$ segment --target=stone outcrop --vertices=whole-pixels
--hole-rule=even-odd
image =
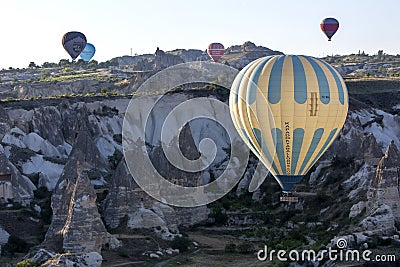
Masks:
[[[229,55],[227,57],[226,64],[227,64],[238,69],[241,69],[249,63],[259,58],[271,55],[282,55],[283,53],[279,51],[275,51],[265,47],[257,46],[253,43],[248,41],[241,45],[236,45],[226,48],[225,55]]]
[[[392,140],[392,142],[389,145],[384,156],[383,156],[378,165],[376,170],[376,174],[371,184],[368,195],[367,211],[371,212],[378,208],[382,205],[387,205],[391,210],[396,221],[400,222],[400,154],[398,149]]]
[[[88,176],[87,170],[91,163],[96,162],[97,158],[92,155],[85,153],[85,149],[84,142],[89,143],[86,132],[81,132],[78,137],[70,157],[57,184],[52,197],[51,205],[53,212],[53,218],[50,226],[46,234],[45,245],[57,251],[69,251],[73,253],[96,252],[100,253],[102,246],[108,243],[115,243],[106,231],[105,227],[100,217],[96,203],[96,194]]]
[[[88,252],[90,253],[74,254],[58,254],[54,257],[43,264],[40,266],[45,267],[100,267],[102,263],[103,258],[102,257],[98,252]]]
[[[107,161],[100,153],[97,147],[93,141],[87,130],[82,130],[77,132],[76,138],[71,153],[72,156],[75,153],[79,152],[83,154],[83,159],[85,162],[85,167],[88,170],[107,173],[110,169]]]
[[[175,65],[182,63],[184,63],[183,59],[180,57],[176,55],[170,54],[165,53],[162,49],[161,51],[157,46],[157,49],[155,53],[154,66],[155,69],[158,70],[162,69]]]
[[[199,50],[193,49],[185,50],[187,49],[176,49],[176,50],[165,52],[168,54],[179,56],[184,62],[200,61],[209,60],[210,58],[206,52],[206,51]]]
[[[10,130],[10,120],[6,111],[1,106],[0,108],[0,140],[3,139],[4,135]]]
[[[164,231],[162,236],[169,240],[172,236],[172,234],[178,233],[177,222],[177,216],[174,209],[157,201],[144,192],[135,182],[128,170],[124,160],[121,160],[112,178],[110,191],[104,202],[104,210],[103,214],[106,225],[111,228],[122,227],[127,227],[133,229],[151,229],[161,227]],[[126,221],[122,220],[127,217]]]
[[[3,247],[6,243],[7,245],[8,240],[10,236],[10,234],[1,227],[1,224],[0,227],[0,256],[2,251],[2,245]]]
[[[10,122],[9,117],[5,109],[1,107],[0,108],[0,123],[8,123]]]
[[[331,157],[333,155],[342,155],[347,158],[353,158],[357,160],[361,160],[370,162],[376,165],[382,155],[380,148],[373,134],[371,133],[365,133],[363,129],[359,117],[352,118],[351,113],[347,118],[346,122],[336,142],[334,142],[330,149],[329,149],[324,157],[325,158]]]
[[[111,179],[110,191],[104,202],[104,210],[103,214],[106,225],[111,228],[115,228],[119,226],[122,218],[137,211],[141,207],[152,205],[153,199],[143,192],[135,182],[132,176],[131,176],[123,159],[118,165],[114,174]]]
[[[172,239],[178,232],[178,226],[192,226],[206,220],[208,216],[208,211],[207,207],[185,208],[174,208],[159,202],[148,195],[138,186],[129,172],[123,158],[119,164],[111,180],[111,189],[104,202],[104,210],[103,214],[106,225],[111,228],[122,227],[127,227],[133,229],[161,229],[158,232],[163,239]]]
[[[144,55],[131,56],[127,56],[117,57],[116,60],[118,61],[118,65],[121,66],[126,66],[135,65],[143,61],[153,60],[154,59],[154,55],[152,54],[142,54]]]
[[[382,204],[370,212],[367,217],[362,220],[359,225],[361,226],[364,231],[370,231],[380,235],[390,235],[394,233],[395,227],[395,223],[394,225],[395,220],[393,212],[390,206]]]
[[[37,96],[41,96],[45,97],[52,96],[63,95],[78,94],[95,93],[100,92],[102,88],[106,87],[107,88],[111,87],[110,83],[106,81],[100,81],[96,79],[82,78],[84,79],[79,79],[62,81],[54,83],[26,83],[15,86],[9,93],[9,97],[22,98]]]
[[[38,109],[33,111],[32,118],[30,122],[30,128],[36,130],[39,135],[45,139],[51,141],[49,142],[56,146],[63,145],[64,141],[64,136],[62,130],[63,126],[63,122],[60,111],[56,107],[52,106],[48,106],[46,107],[42,107]],[[53,127],[49,127],[50,124]]]
[[[393,140],[389,145],[384,156],[380,160],[374,175],[369,172],[367,177],[365,171],[361,170],[363,174],[359,175],[361,179],[360,180],[359,187],[363,187],[367,192],[366,201],[363,200],[352,206],[349,217],[354,217],[365,211],[365,217],[360,221],[359,225],[363,231],[370,231],[382,235],[389,235],[394,233],[396,222],[400,222],[400,174],[399,170],[400,166],[400,154]],[[350,193],[350,199],[355,194]],[[365,183],[361,184],[362,180]],[[352,190],[356,191],[357,189]]]
[[[3,152],[0,152],[0,203],[5,201],[6,203],[7,199],[11,199],[24,205],[28,205],[33,198],[33,191],[37,189],[34,184],[26,177],[22,175],[19,171],[9,160]]]

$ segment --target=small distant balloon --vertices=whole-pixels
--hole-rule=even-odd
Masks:
[[[223,56],[225,51],[224,46],[220,43],[210,43],[207,50],[208,55],[212,58],[214,62],[218,62],[219,59]]]
[[[93,44],[89,43],[87,43],[85,47],[81,53],[80,52],[80,57],[83,61],[88,62],[89,62],[94,55],[96,50]]]
[[[321,30],[325,33],[325,34],[328,38],[328,41],[331,41],[332,36],[336,33],[339,27],[339,22],[334,18],[324,18],[320,25]]]
[[[62,44],[64,48],[68,53],[74,61],[77,57],[78,57],[85,47],[87,42],[87,40],[84,34],[80,32],[72,31],[73,32],[68,32],[63,36],[62,40]]]

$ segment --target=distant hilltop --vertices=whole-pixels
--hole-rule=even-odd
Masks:
[[[126,66],[133,67],[132,65],[136,66],[136,70],[151,70],[154,64],[156,69],[160,69],[181,63],[195,61],[204,61],[211,60],[206,50],[190,49],[177,49],[165,52],[161,49],[157,48],[154,54],[149,54],[130,56],[124,56],[115,58],[119,66]],[[241,45],[234,45],[226,48],[225,53],[219,61],[221,63],[240,69],[252,61],[261,57],[272,55],[282,55],[283,53],[279,51],[275,51],[263,46],[256,46],[253,42],[248,41]]]
[[[360,50],[356,53],[347,55],[334,55],[323,57],[324,60],[331,64],[346,78],[371,78],[376,77],[381,78],[396,77],[400,77],[400,55],[392,55],[386,54],[383,50],[379,50],[373,55],[369,55]],[[160,69],[184,62],[197,61],[204,61],[211,60],[206,50],[190,49],[177,49],[170,51],[164,51],[158,48],[154,54],[149,54],[117,57],[111,60],[118,63],[118,66],[140,71],[146,71],[156,69]],[[234,45],[226,48],[225,53],[218,62],[241,70],[246,65],[254,60],[265,56],[274,55],[281,55],[285,53],[262,46],[258,46],[250,41],[248,41],[241,45]]]

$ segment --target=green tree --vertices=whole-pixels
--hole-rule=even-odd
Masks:
[[[225,247],[225,252],[230,253],[236,252],[237,247],[236,244],[232,243],[228,243],[230,244],[226,244]]]
[[[180,252],[184,252],[189,250],[188,249],[190,245],[191,241],[187,238],[182,236],[183,237],[176,237],[172,240],[171,245],[171,247],[174,249],[179,249]]]
[[[58,64],[58,66],[63,67],[70,66],[71,64],[69,60],[67,59],[61,59]]]
[[[53,68],[57,67],[57,64],[55,63],[44,62],[42,65],[42,68]]]
[[[36,63],[32,61],[32,62],[29,63],[28,67],[31,68],[38,68],[39,66],[35,64]]]
[[[238,245],[237,248],[237,249],[239,253],[248,254],[252,253],[254,250],[254,246],[251,242],[245,241],[244,242]]]
[[[383,50],[378,50],[378,55],[377,56],[378,60],[383,60],[384,58]]]
[[[98,66],[98,62],[95,60],[90,60],[92,61],[88,62],[87,66],[89,67],[87,68],[97,68]]]
[[[27,260],[24,260],[20,262],[19,261],[16,265],[16,267],[36,267],[37,265],[34,261],[30,259],[25,259]]]
[[[78,59],[78,61],[76,61],[76,65],[81,66],[83,66],[87,63],[82,59]]]

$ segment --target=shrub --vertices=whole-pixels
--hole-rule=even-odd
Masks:
[[[120,248],[122,249],[117,250],[119,251],[117,252],[120,257],[128,258],[129,256],[128,251],[124,249]]]
[[[391,238],[386,238],[386,239],[379,237],[377,241],[377,245],[380,246],[388,246],[392,244],[393,243],[393,239]]]
[[[20,262],[19,261],[16,265],[16,267],[34,267],[39,266],[34,261],[30,259],[25,259],[27,260],[24,260]]]
[[[120,151],[116,149],[117,150],[115,150],[113,155],[108,157],[108,159],[111,169],[115,170],[122,159],[123,155]]]
[[[172,240],[171,245],[171,247],[174,249],[179,249],[180,252],[183,252],[188,251],[188,248],[191,242],[188,238],[184,237],[176,237]]]
[[[239,253],[248,254],[252,253],[254,250],[254,245],[250,242],[246,241],[242,243],[237,246],[238,251]]]
[[[14,255],[14,253],[26,253],[28,250],[28,243],[14,235],[10,235],[8,242],[4,247],[4,251],[9,254]]]
[[[222,209],[218,207],[218,208],[215,209],[213,213],[213,216],[215,220],[215,224],[220,225],[226,224],[224,223],[226,222],[228,217],[226,213],[222,212]]]
[[[47,188],[43,186],[40,187],[33,191],[34,195],[35,198],[39,199],[43,199],[50,198],[51,196],[51,192],[49,192]]]
[[[236,252],[237,247],[236,244],[232,243],[228,243],[230,244],[226,244],[225,247],[225,252],[230,253]]]

